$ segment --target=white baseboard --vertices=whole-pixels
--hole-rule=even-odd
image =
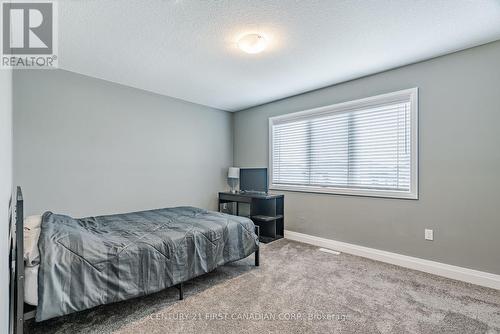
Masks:
[[[318,237],[296,232],[285,230],[285,238],[292,240],[339,251],[371,259],[396,265],[403,267],[437,275],[482,286],[500,290],[500,275],[484,272],[428,260],[399,254],[381,250]]]

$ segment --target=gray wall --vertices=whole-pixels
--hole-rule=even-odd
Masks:
[[[312,235],[500,274],[500,92],[500,41],[468,50],[289,98],[236,113],[234,121],[235,143],[234,147],[235,165],[243,167],[268,166],[268,117],[414,87],[419,87],[420,147],[420,200],[403,200],[285,192],[286,229]],[[434,228],[435,241],[424,241],[424,228]]]
[[[0,70],[0,248],[0,327],[0,333],[7,333],[9,321],[9,256],[9,219],[8,221],[9,202],[12,191],[12,71]]]
[[[14,73],[14,182],[23,187],[27,214],[40,214],[47,210],[79,216],[125,212],[135,210],[182,205],[190,205],[211,209],[216,209],[217,191],[227,188],[225,175],[227,167],[232,164],[232,117],[229,113],[61,70],[30,71],[25,70]]]

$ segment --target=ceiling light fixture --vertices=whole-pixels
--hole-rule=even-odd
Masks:
[[[256,54],[262,52],[266,48],[268,43],[265,37],[259,34],[252,33],[245,35],[238,40],[237,44],[240,49],[245,52],[251,54]]]

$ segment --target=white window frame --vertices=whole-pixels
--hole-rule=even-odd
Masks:
[[[389,93],[356,100],[283,115],[269,118],[269,164],[268,173],[270,189],[281,191],[293,191],[313,193],[322,193],[343,195],[362,196],[407,199],[418,199],[418,107],[418,87]],[[291,185],[275,184],[273,180],[273,125],[286,121],[297,120],[315,115],[329,114],[335,112],[343,112],[386,103],[396,102],[410,99],[410,138],[411,142],[410,169],[410,191],[344,188],[340,187]]]

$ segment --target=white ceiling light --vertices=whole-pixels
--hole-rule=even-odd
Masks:
[[[243,51],[250,54],[254,54],[262,52],[267,46],[268,43],[265,37],[259,34],[252,33],[254,34],[249,34],[245,35],[239,39],[237,43],[239,48]]]

